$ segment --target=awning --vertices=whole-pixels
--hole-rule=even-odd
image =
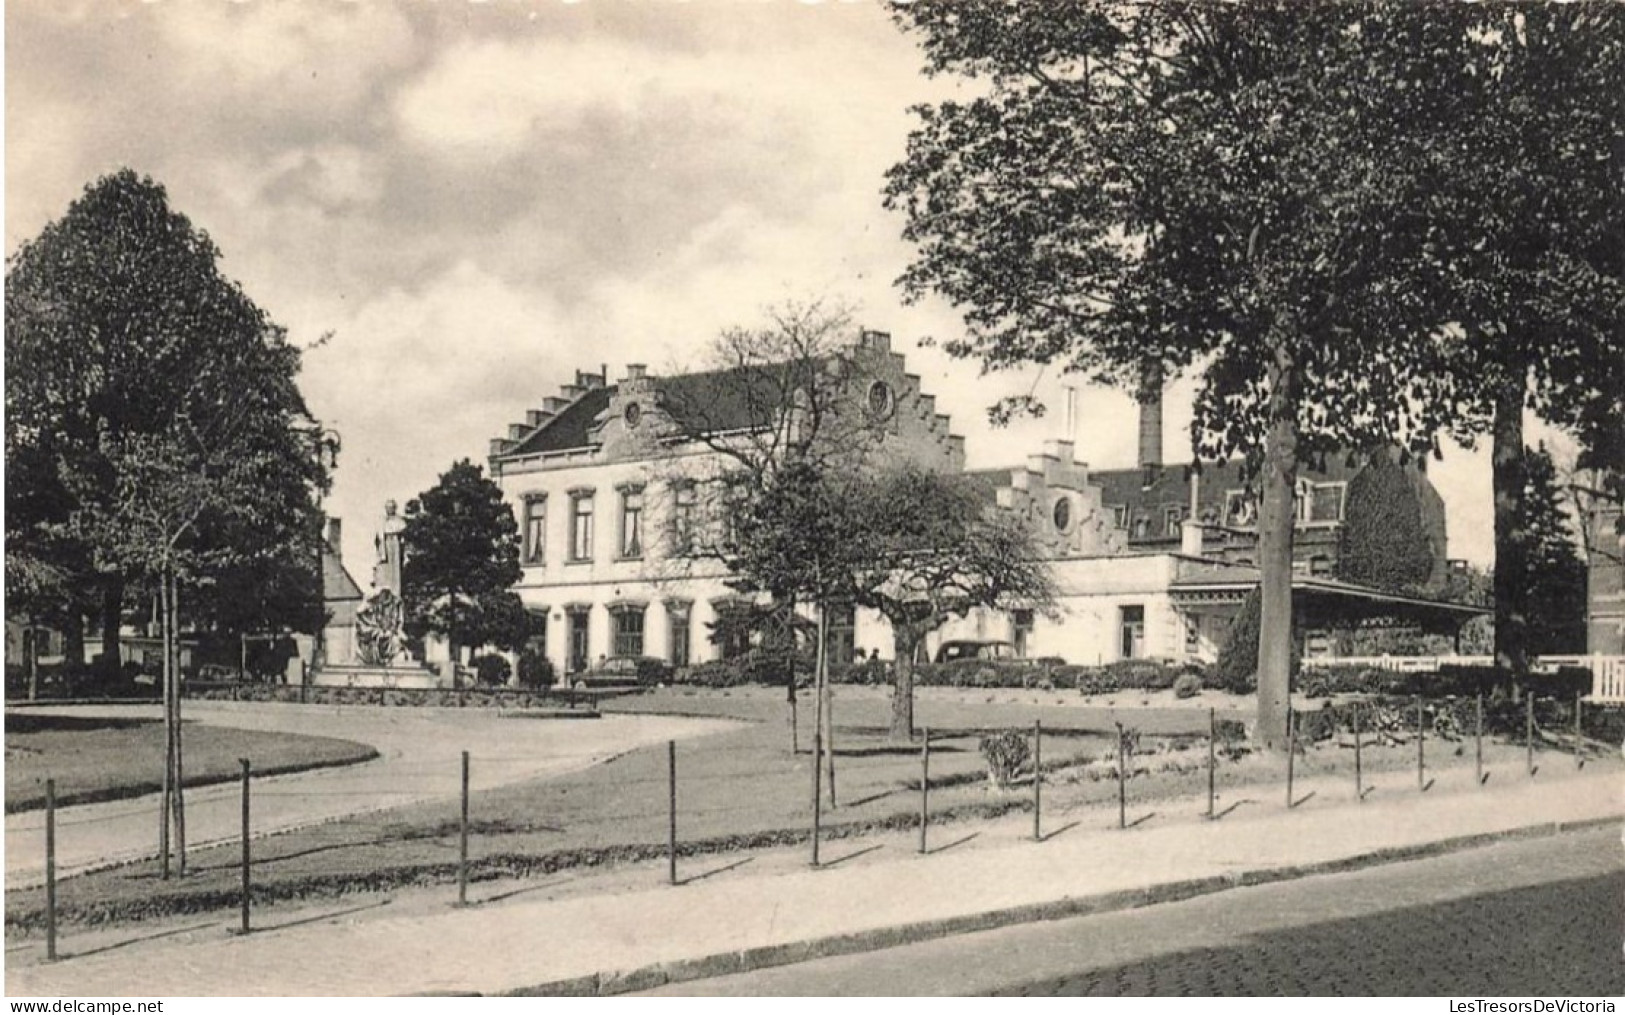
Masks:
[[[1430,632],[1453,633],[1472,618],[1490,614],[1489,609],[1423,597],[1390,592],[1366,586],[1316,576],[1294,575],[1292,580],[1293,604],[1303,626],[1318,628],[1413,626]],[[1223,565],[1181,575],[1170,584],[1170,594],[1175,604],[1189,608],[1239,605],[1261,581],[1257,568]]]

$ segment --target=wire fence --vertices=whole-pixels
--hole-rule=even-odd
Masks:
[[[8,925],[44,928],[47,960],[58,959],[57,934],[65,911],[81,922],[236,907],[243,935],[252,932],[254,907],[282,900],[424,884],[457,884],[456,905],[470,905],[470,885],[509,876],[560,874],[569,877],[628,863],[659,862],[666,884],[685,884],[684,859],[744,849],[803,845],[813,868],[832,862],[818,851],[829,841],[876,833],[907,833],[922,857],[943,850],[932,829],[947,822],[1031,812],[1030,841],[1041,844],[1078,824],[1055,825],[1097,806],[1116,809],[1103,831],[1130,831],[1176,800],[1206,796],[1196,816],[1218,822],[1230,811],[1218,802],[1236,787],[1285,777],[1287,811],[1303,805],[1303,778],[1315,780],[1315,793],[1364,802],[1373,788],[1372,775],[1399,771],[1401,753],[1414,751],[1417,791],[1427,793],[1441,757],[1460,758],[1471,744],[1476,786],[1488,781],[1485,742],[1496,741],[1495,766],[1509,768],[1508,747],[1523,747],[1525,778],[1538,775],[1537,751],[1564,750],[1583,766],[1593,750],[1583,728],[1583,704],[1524,695],[1522,702],[1444,699],[1382,700],[1290,709],[1284,752],[1255,752],[1243,723],[1210,709],[1178,733],[1115,721],[1109,729],[1051,726],[925,729],[913,744],[885,742],[844,725],[833,728],[845,799],[838,802],[825,757],[758,740],[638,749],[571,781],[483,787],[482,771],[534,760],[534,755],[467,750],[446,758],[396,763],[390,778],[412,784],[398,789],[336,786],[254,774],[252,759],[242,759],[240,780],[208,789],[213,815],[240,796],[240,825],[231,836],[215,822],[186,877],[161,878],[147,865],[123,870],[112,893],[105,884],[83,901],[58,890],[58,847],[66,837],[129,815],[58,809],[56,780],[45,784],[43,897],[8,905]],[[307,807],[304,821],[281,812],[287,802],[340,801],[333,813]]]

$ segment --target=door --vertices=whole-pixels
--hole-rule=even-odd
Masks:
[[[588,621],[589,615],[586,611],[574,610],[568,613],[568,668],[570,673],[580,673],[587,668],[589,657]]]

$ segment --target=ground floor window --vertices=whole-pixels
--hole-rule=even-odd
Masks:
[[[635,657],[644,655],[645,608],[626,606],[615,610],[612,615],[613,639],[613,654],[622,657]]]
[[[1145,607],[1140,605],[1120,607],[1120,657],[1126,659],[1143,657],[1145,653]]]

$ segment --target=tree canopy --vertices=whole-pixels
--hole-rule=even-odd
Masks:
[[[1501,72],[1488,52],[1530,8],[1495,5],[1108,3],[973,3],[897,3],[893,17],[923,45],[927,72],[974,79],[975,97],[922,107],[904,159],[890,173],[886,203],[907,214],[906,234],[918,251],[901,284],[909,297],[942,294],[962,310],[967,334],[948,348],[996,368],[1038,363],[1133,387],[1147,367],[1198,375],[1192,447],[1204,459],[1240,454],[1261,473],[1260,739],[1278,745],[1284,733],[1290,645],[1291,491],[1297,464],[1342,449],[1392,441],[1419,453],[1471,409],[1472,391],[1451,367],[1451,349],[1503,316],[1465,311],[1495,300],[1526,300],[1549,320],[1572,314],[1599,336],[1619,304],[1577,266],[1583,252],[1608,243],[1584,228],[1562,231],[1537,288],[1492,284],[1506,261],[1506,236],[1471,177],[1530,192],[1515,214],[1536,214],[1546,174],[1525,172],[1528,147],[1507,145],[1544,92],[1595,94],[1584,130],[1617,137],[1621,77],[1610,55],[1581,68],[1557,60],[1539,88]],[[1563,157],[1602,160],[1582,171],[1583,206],[1618,199],[1618,153],[1584,143]],[[1560,325],[1548,380],[1616,376]],[[1605,35],[1617,35],[1619,9],[1581,3],[1575,20],[1609,21]],[[1557,114],[1533,144],[1560,147],[1575,135]]]
[[[85,609],[104,608],[104,628],[115,635],[126,582],[149,583],[165,572],[192,588],[238,589],[275,584],[282,593],[216,605],[195,616],[240,630],[291,626],[308,632],[321,624],[318,566],[321,494],[328,488],[328,461],[319,453],[322,437],[297,386],[300,352],[237,284],[219,272],[220,253],[206,235],[169,206],[163,186],[123,169],[90,185],[69,210],[11,256],[6,277],[7,513],[8,577],[14,555],[47,565],[72,603],[63,621],[76,630]]]
[[[404,513],[402,578],[406,628],[415,638],[433,632],[447,638],[455,674],[458,646],[491,644],[517,651],[528,637],[525,612],[512,588],[521,578],[519,527],[499,487],[468,459],[462,459],[440,476],[436,485],[409,502]]]

